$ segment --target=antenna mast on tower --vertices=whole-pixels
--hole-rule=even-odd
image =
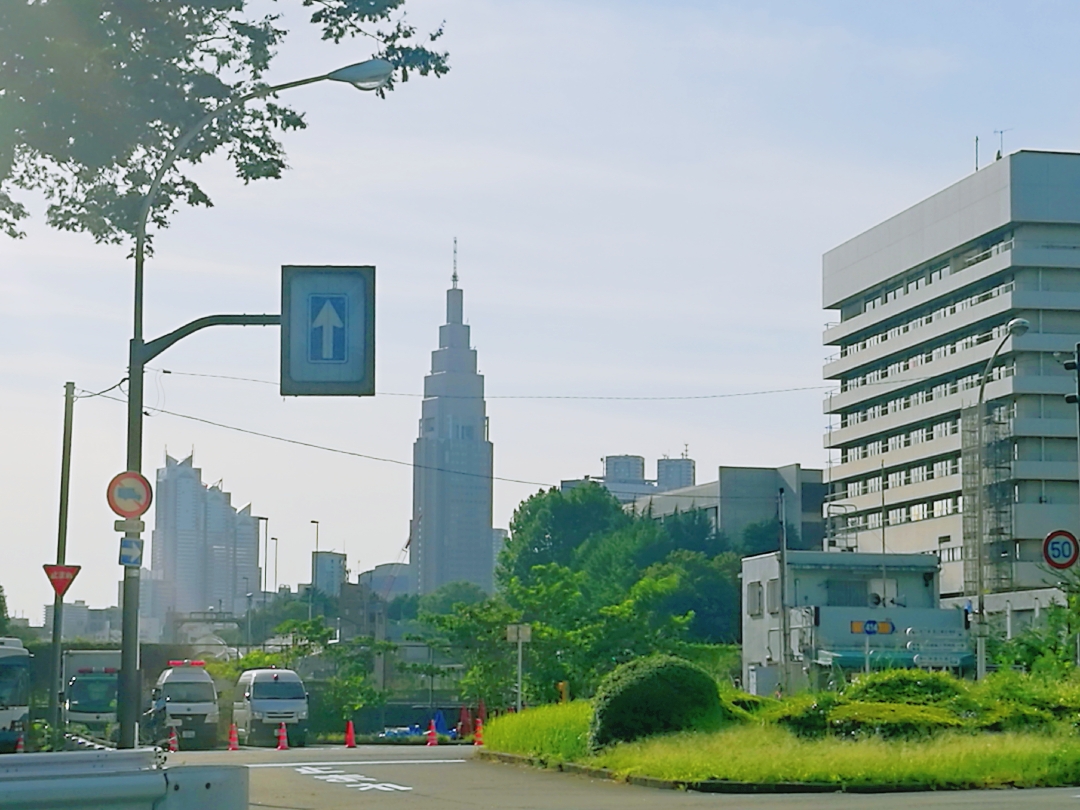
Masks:
[[[458,284],[457,263],[457,237],[455,236],[453,240],[453,269],[452,280],[453,288],[457,288]]]

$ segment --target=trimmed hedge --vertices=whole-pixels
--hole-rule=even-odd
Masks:
[[[953,703],[967,697],[967,685],[947,673],[910,669],[896,669],[877,672],[861,676],[843,691],[844,699],[869,703],[880,703],[926,705]]]
[[[614,742],[629,741],[655,734],[688,730],[714,730],[735,719],[739,710],[721,701],[717,682],[702,668],[685,660],[669,656],[653,656],[636,659],[613,670],[601,683],[594,700],[594,710],[589,737],[589,749],[596,751]]]
[[[872,735],[887,739],[928,737],[937,732],[949,729],[962,729],[965,725],[964,721],[946,709],[932,706],[907,704],[856,702],[851,702],[835,706],[828,712],[829,725],[833,732],[841,735],[858,737]]]
[[[790,697],[764,710],[759,716],[765,723],[775,723],[788,729],[800,737],[809,738],[816,738],[824,736],[830,731],[829,712],[839,703],[839,696],[831,691],[814,694],[803,694]]]

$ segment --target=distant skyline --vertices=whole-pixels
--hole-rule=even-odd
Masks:
[[[899,3],[683,2],[408,0],[410,20],[424,31],[445,19],[452,71],[443,79],[412,79],[384,100],[326,83],[289,91],[288,102],[307,113],[308,129],[284,136],[290,167],[281,180],[241,185],[219,160],[206,163],[196,173],[216,205],[210,210],[183,210],[155,240],[156,255],[147,264],[146,329],[154,337],[200,315],[277,311],[281,264],[373,264],[377,266],[377,397],[363,399],[284,399],[269,385],[181,373],[277,381],[278,330],[258,327],[208,329],[163,353],[147,380],[147,405],[261,433],[403,462],[393,465],[270,440],[155,412],[146,420],[144,471],[190,452],[242,503],[255,502],[280,541],[279,582],[293,586],[309,577],[315,520],[320,520],[320,549],[344,551],[352,573],[403,558],[411,508],[411,456],[422,380],[442,316],[454,237],[487,390],[497,479],[494,486],[494,526],[507,527],[516,504],[545,484],[600,471],[602,455],[678,456],[687,442],[701,483],[713,479],[718,465],[825,466],[821,330],[832,314],[821,310],[821,253],[972,172],[974,137],[989,162],[1003,129],[1005,149],[1080,149],[1080,74],[1072,57],[1080,7],[1064,2]],[[38,621],[52,591],[40,567],[55,554],[63,383],[99,392],[123,377],[132,315],[129,250],[46,228],[39,200],[23,241],[0,240],[0,506],[5,542],[0,575],[11,612]],[[104,485],[123,466],[124,406],[102,397],[76,402],[68,561],[84,568],[67,596],[97,607],[114,604],[120,571]],[[268,80],[286,81],[361,60],[371,53],[365,41],[324,44],[312,30],[288,37]],[[596,400],[551,397],[686,397],[798,388],[808,390],[724,399]],[[267,4],[292,28],[304,10],[290,0]]]

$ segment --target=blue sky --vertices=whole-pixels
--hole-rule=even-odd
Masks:
[[[333,84],[313,85],[282,97],[308,115],[309,128],[285,137],[291,169],[282,180],[241,186],[220,161],[197,170],[216,207],[181,213],[157,240],[157,255],[147,266],[147,333],[155,336],[197,316],[218,312],[276,312],[281,264],[375,264],[378,268],[378,390],[416,395],[436,343],[456,235],[466,311],[490,395],[681,396],[820,386],[821,347],[820,254],[973,171],[975,135],[989,161],[1005,128],[1005,149],[1077,149],[1080,7],[1066,2],[506,2],[409,2],[411,18],[424,30],[446,20],[452,71],[444,80],[412,80],[384,101]],[[54,555],[63,382],[98,391],[123,377],[130,326],[131,268],[124,249],[97,246],[87,237],[49,231],[35,201],[27,239],[0,242],[0,500],[5,550],[0,575],[12,610],[39,622],[50,591],[40,566]],[[666,402],[490,399],[497,476],[549,483],[599,471],[601,455],[633,452],[654,459],[689,447],[701,481],[713,480],[717,465],[824,465],[822,389],[760,396]],[[313,519],[321,520],[321,546],[346,550],[353,572],[400,557],[410,515],[410,470],[273,442],[161,415],[146,420],[145,470],[192,450],[209,483],[222,479],[238,506],[251,502],[280,539],[280,582],[306,581]],[[147,404],[263,432],[394,459],[409,460],[420,410],[417,397],[381,396],[364,400],[282,400],[271,385],[156,373],[147,382]],[[103,487],[123,465],[124,406],[94,398],[77,403],[69,561],[85,566],[70,595],[98,607],[114,603],[119,569]],[[210,329],[169,350],[155,366],[175,371],[277,380],[276,329]],[[283,46],[271,80],[288,81],[368,57],[363,40],[333,46],[300,29]],[[506,527],[514,508],[535,486],[495,482],[495,523]],[[280,1],[288,25],[299,25],[296,2]]]

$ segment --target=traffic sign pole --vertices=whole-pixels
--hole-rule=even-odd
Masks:
[[[59,567],[65,564],[66,554],[73,418],[74,393],[75,383],[70,381],[65,384],[65,398],[58,531],[56,563]],[[54,597],[54,608],[51,647],[51,662],[49,687],[48,717],[53,737],[54,746],[61,738],[59,702],[62,674],[61,664],[62,640],[63,591],[56,589]]]

